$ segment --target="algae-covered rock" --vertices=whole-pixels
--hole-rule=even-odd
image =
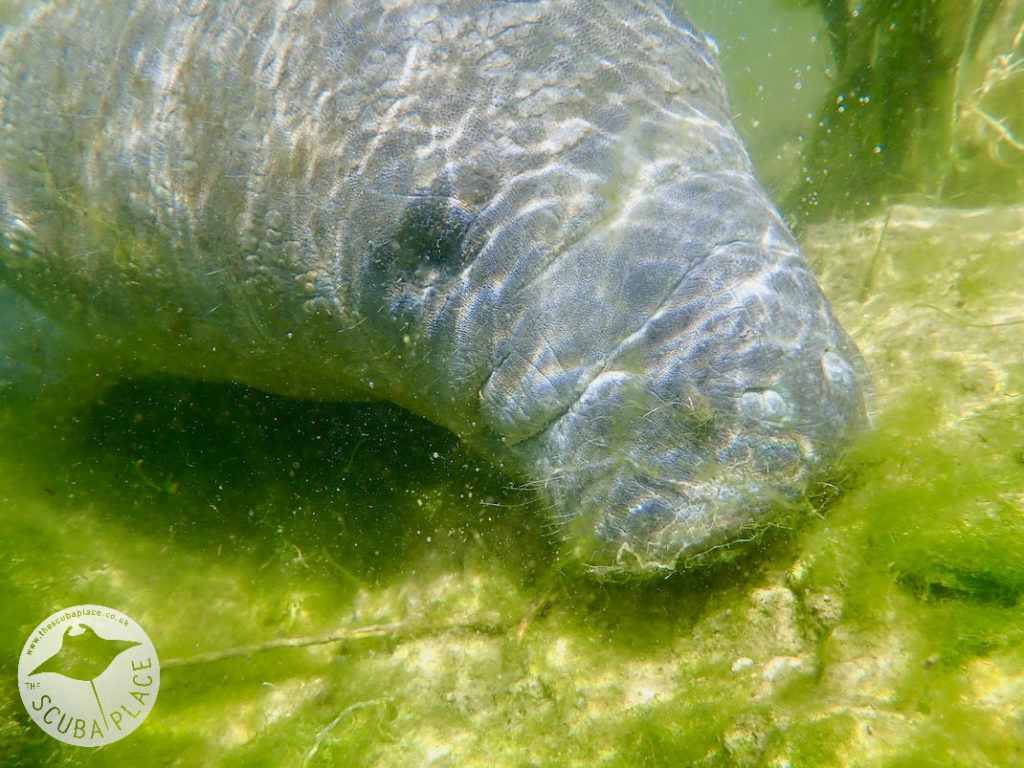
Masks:
[[[0,635],[10,661],[34,623],[54,607],[87,600],[119,606],[147,628],[165,664],[160,702],[133,736],[96,753],[77,752],[35,735],[18,703],[9,660],[3,672],[5,765],[120,764],[142,751],[154,764],[261,765],[1010,765],[1020,760],[1024,631],[1018,620],[1024,581],[1024,368],[1018,343],[1024,288],[1016,266],[1024,231],[1024,209],[959,211],[900,206],[864,223],[815,225],[804,244],[876,373],[876,431],[855,447],[843,496],[751,556],[645,587],[596,584],[562,573],[556,549],[536,528],[540,511],[521,506],[526,496],[463,455],[451,437],[407,417],[276,399],[251,391],[170,383],[124,386],[93,409],[54,421],[46,412],[5,412],[0,478],[0,522],[15,545],[1,574],[8,620]]]

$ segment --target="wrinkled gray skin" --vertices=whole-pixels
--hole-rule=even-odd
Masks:
[[[601,574],[657,571],[743,534],[781,501],[798,497],[851,432],[865,424],[865,383],[858,351],[837,323],[787,228],[758,182],[729,118],[715,46],[668,3],[623,0],[447,1],[212,0],[78,0],[47,4],[7,34],[0,49],[0,280],[87,341],[106,378],[162,372],[245,384],[306,399],[387,399],[448,428],[504,469],[537,488],[575,557]]]

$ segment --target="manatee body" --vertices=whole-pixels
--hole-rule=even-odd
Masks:
[[[38,4],[4,35],[0,53],[0,281],[85,341],[106,378],[161,373],[234,381],[305,399],[388,399],[447,428],[512,475],[537,488],[573,555],[599,573],[658,571],[735,538],[802,492],[866,418],[864,366],[801,257],[798,246],[759,183],[729,117],[715,46],[667,1],[327,0],[73,0]]]

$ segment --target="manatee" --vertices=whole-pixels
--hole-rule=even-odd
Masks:
[[[659,573],[744,536],[804,495],[867,420],[867,379],[859,353],[831,311],[786,224],[760,184],[731,121],[715,45],[670,2],[658,0],[265,0],[67,0],[32,4],[5,33],[0,48],[0,283],[85,346],[102,380],[162,374],[234,382],[297,398],[390,401],[450,430],[513,478],[536,489],[571,558],[600,575]]]

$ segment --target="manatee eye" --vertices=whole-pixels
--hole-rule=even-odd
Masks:
[[[456,199],[440,195],[411,196],[403,209],[400,222],[392,238],[378,247],[373,255],[373,263],[390,279],[421,285],[434,284],[440,279],[456,274],[462,270],[469,258],[463,251],[463,241],[472,219],[470,212]]]
[[[382,310],[400,325],[416,321],[430,296],[447,289],[447,283],[458,275],[473,258],[474,249],[466,243],[466,236],[475,215],[459,201],[446,195],[411,195],[404,198],[398,213],[398,220],[390,236],[379,242],[370,250],[366,263],[365,284],[374,287],[362,296],[363,309],[367,314],[376,315]]]

